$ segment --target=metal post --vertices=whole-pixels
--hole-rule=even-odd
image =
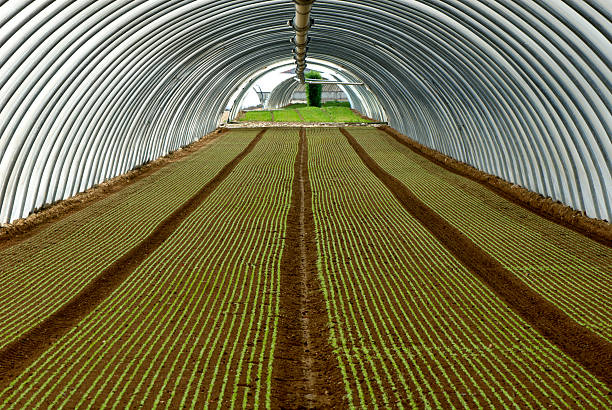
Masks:
[[[308,48],[307,46],[310,40],[308,36],[308,31],[314,25],[314,20],[310,16],[311,9],[314,2],[314,0],[294,0],[295,6],[295,15],[293,19],[289,21],[289,25],[295,30],[295,35],[291,41],[295,46],[293,50],[294,58],[296,62],[296,76],[303,85],[305,81],[304,73],[306,66],[306,55]]]

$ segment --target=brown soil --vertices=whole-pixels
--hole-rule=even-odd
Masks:
[[[39,210],[26,217],[0,227],[0,249],[4,249],[26,240],[41,230],[53,223],[87,207],[111,194],[119,191],[131,184],[153,174],[167,165],[181,160],[204,147],[221,135],[227,132],[227,130],[219,128],[195,142],[172,153],[134,169],[126,173],[103,182],[83,192],[64,200],[58,201]]]
[[[163,243],[172,233],[223,181],[246,155],[250,152],[261,139],[267,129],[263,129],[243,151],[231,161],[212,179],[183,205],[161,222],[154,231],[139,244],[106,269],[79,293],[50,317],[9,344],[4,349],[0,350],[0,390],[7,386],[9,382],[41,355],[53,342],[65,334],[117,288],[142,262],[146,257]]]
[[[389,126],[379,128],[413,151],[451,172],[468,178],[483,185],[495,193],[512,202],[551,221],[573,230],[594,240],[606,246],[612,247],[612,224],[603,220],[588,217],[583,213],[550,198],[531,191],[523,187],[513,184],[498,177],[479,170],[465,163],[456,160],[421,144],[400,133]]]
[[[303,116],[299,110],[295,109],[294,110],[298,115],[301,120],[301,121],[305,121],[304,117]]]
[[[377,120],[371,118],[352,108],[351,107],[351,111],[356,115],[363,119],[367,120],[373,123],[377,123],[379,124],[381,123]],[[383,123],[386,124],[388,123]]]
[[[328,408],[347,407],[342,380],[338,365],[329,342],[329,331],[327,313],[316,270],[317,254],[315,228],[312,210],[312,195],[308,172],[308,151],[304,128],[301,127],[299,149],[295,164],[291,207],[288,214],[285,246],[281,263],[281,316],[279,322],[279,336],[275,358],[272,392],[274,408]]]
[[[56,407],[63,388],[68,387],[68,401],[60,406],[71,408],[80,407],[79,401],[83,399],[93,408],[104,408],[106,399],[120,408],[152,408],[161,403],[177,409],[182,399],[198,408],[212,407],[219,403],[224,408],[230,402],[234,386],[238,395],[236,402],[252,409],[255,399],[261,400],[265,393],[255,394],[255,384],[268,379],[267,364],[273,361],[265,354],[270,352],[272,335],[264,336],[266,322],[272,324],[275,319],[277,269],[271,267],[261,270],[259,266],[279,257],[276,245],[283,234],[277,231],[279,219],[269,216],[286,216],[288,206],[275,203],[271,209],[265,206],[264,198],[274,199],[279,194],[286,195],[291,183],[284,178],[270,182],[269,175],[280,175],[277,170],[253,171],[243,165],[250,158],[246,157],[214,193],[217,206],[210,206],[211,196],[181,224],[180,229],[153,254],[121,285],[122,295],[109,306],[111,296],[95,309],[103,315],[95,320],[90,316],[76,326],[79,331],[49,348],[44,357],[61,353],[65,359],[48,362],[35,371],[52,375],[55,382],[47,398],[37,405],[42,408]],[[272,149],[285,159],[293,155],[286,151],[287,145],[273,145],[268,131],[249,156],[262,160],[262,152]],[[24,397],[39,400],[43,394],[39,386],[48,379],[44,376]],[[232,212],[233,218],[230,224],[218,224],[219,218]],[[255,373],[261,359],[263,366],[260,380]],[[75,363],[67,362],[66,356],[76,353]],[[91,320],[106,324],[102,329],[92,324]],[[204,359],[208,353],[212,356],[207,368]],[[237,350],[232,358],[229,354],[235,342]],[[227,379],[229,383],[223,393],[220,388]],[[125,394],[118,398],[120,388],[126,388]],[[269,210],[267,214],[260,213],[263,206]],[[209,386],[212,391],[211,398],[206,397]],[[219,373],[215,373],[215,362],[219,365]],[[244,348],[245,358],[238,357]],[[293,130],[292,136],[297,138],[297,130]],[[66,364],[75,366],[68,371]],[[221,188],[226,194],[219,196]],[[184,231],[186,224],[192,228]],[[249,224],[252,229],[242,229]],[[256,247],[260,252],[250,252]],[[270,265],[278,266],[276,260]]]
[[[340,129],[366,166],[373,172],[398,200],[401,205],[425,227],[465,266],[482,281],[515,312],[538,331],[550,342],[557,346],[608,386],[612,387],[612,344],[578,324],[563,312],[508,271],[497,261],[416,197],[405,185],[382,169],[367,153],[348,131]]]

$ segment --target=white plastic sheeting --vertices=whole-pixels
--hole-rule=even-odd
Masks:
[[[607,0],[469,0],[369,1],[317,0],[312,10],[316,23],[307,55],[342,67],[367,85],[384,110],[392,126],[420,142],[481,169],[585,211],[589,216],[612,219],[612,3]],[[290,0],[162,1],[12,0],[0,2],[0,221],[13,220],[46,203],[61,199],[184,145],[214,129],[230,98],[256,70],[290,57],[292,29],[285,24],[295,11]]]

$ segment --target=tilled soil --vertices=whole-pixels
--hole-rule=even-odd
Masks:
[[[160,223],[157,228],[135,247],[102,272],[87,285],[84,289],[61,308],[42,322],[0,350],[0,390],[8,384],[11,380],[39,357],[51,344],[69,331],[84,317],[93,310],[115,290],[145,259],[149,254],[155,251],[176,229],[216,188],[232,171],[241,160],[252,150],[262,137],[266,129],[263,129],[247,147],[236,157],[231,161],[210,181],[182,206],[175,211]]]
[[[315,213],[321,232],[321,266],[326,285],[326,293],[331,295],[332,317],[338,347],[352,395],[351,403],[356,406],[370,405],[377,400],[386,407],[398,399],[403,405],[466,406],[534,406],[597,406],[586,401],[593,397],[606,404],[606,387],[591,376],[586,384],[568,386],[566,378],[578,369],[571,359],[554,347],[519,316],[508,308],[508,302],[491,293],[489,284],[476,275],[469,263],[457,257],[440,237],[422,232],[428,225],[417,218],[417,224],[402,209],[412,214],[384,182],[376,179],[351,148],[346,139],[343,146],[332,134],[319,135],[314,140],[313,158]]]
[[[380,167],[345,129],[341,131],[367,167],[385,184],[406,210],[416,218],[459,260],[488,286],[518,314],[546,337],[550,341],[612,388],[612,345],[603,338],[577,323],[562,311],[528,286],[505,268],[501,264],[453,226],[438,215],[424,203],[411,193],[407,187]]]
[[[612,264],[612,252],[603,245],[556,224],[552,223],[501,197],[475,181],[450,172],[408,149],[393,138],[378,130],[355,128],[348,128],[349,132],[378,164],[386,171],[398,179],[435,212],[503,265],[507,270],[579,323],[612,343],[612,312],[606,303],[612,296],[612,279],[609,268]]]
[[[281,315],[279,323],[279,339],[276,365],[274,369],[273,400],[274,407],[283,408],[314,408],[345,407],[346,403],[342,383],[342,377],[329,342],[329,329],[325,304],[317,276],[317,253],[310,184],[308,173],[308,152],[305,128],[301,128],[299,151],[296,158],[292,194],[292,202],[287,221],[286,243],[281,262]]]
[[[268,135],[264,149],[260,145],[265,129],[198,192],[157,226],[142,242],[121,257],[53,315],[0,351],[0,404],[31,407],[108,406],[228,407],[319,408],[429,406],[505,406],[534,403],[584,407],[609,402],[602,395],[602,385],[612,389],[612,345],[578,324],[503,267],[495,259],[412,194],[410,189],[380,167],[345,129],[320,129],[275,130],[276,140]],[[335,141],[360,159],[352,163],[348,156],[318,147],[319,160],[324,155],[329,169],[317,175],[318,191],[313,195],[308,138],[310,132],[320,141]],[[393,214],[380,213],[369,197],[373,185],[342,190],[351,170],[367,173],[388,196]],[[462,282],[493,291],[473,300]],[[290,180],[289,154],[300,138]],[[479,303],[484,312],[498,312],[493,317],[479,316]],[[504,322],[516,333],[505,335]],[[533,369],[534,359],[546,368]],[[524,347],[520,338],[528,338],[531,345]],[[520,329],[525,322],[536,330]]]

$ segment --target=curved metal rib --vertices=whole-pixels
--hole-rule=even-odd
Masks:
[[[591,216],[610,220],[612,216],[612,40],[611,6],[603,0],[552,2],[541,0],[500,0],[495,2],[474,0],[372,1],[318,0],[314,5],[318,23],[310,32],[309,59],[317,58],[355,75],[344,79],[364,82],[372,94],[352,95],[364,113],[379,120],[384,115],[393,127],[422,143],[479,168],[581,210]],[[0,4],[0,221],[6,222],[26,215],[39,206],[66,197],[191,142],[215,128],[229,99],[254,72],[288,58],[287,42],[292,30],[283,24],[294,15],[293,5],[285,0],[233,0],[218,2],[209,0],[36,2],[16,0]]]

